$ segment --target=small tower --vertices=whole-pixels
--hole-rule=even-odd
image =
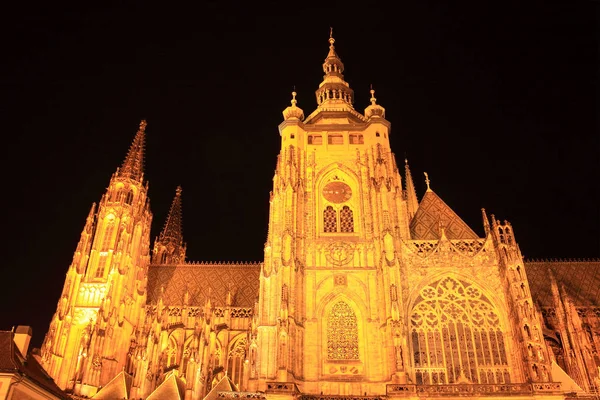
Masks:
[[[71,264],[68,270],[64,287],[54,316],[42,347],[42,364],[60,388],[80,395],[92,397],[99,386],[103,386],[125,367],[129,339],[135,331],[134,325],[144,311],[146,300],[146,285],[149,262],[149,239],[152,216],[147,195],[148,186],[144,180],[143,165],[146,121],[142,121],[124,162],[112,176],[107,189],[97,206],[92,205]]]
[[[182,211],[181,198],[182,188],[178,186],[166,221],[163,229],[156,241],[154,246],[152,258],[152,264],[177,264],[185,262],[186,245],[183,243],[182,224]]]

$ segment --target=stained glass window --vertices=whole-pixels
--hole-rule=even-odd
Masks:
[[[343,301],[339,301],[333,306],[327,319],[327,352],[329,360],[358,360],[359,358],[357,318],[351,307]]]
[[[340,211],[340,232],[354,232],[353,216],[353,212],[352,211],[348,206],[344,206]]]
[[[460,379],[466,378],[473,383],[510,383],[510,378],[502,328],[497,310],[477,287],[449,277],[423,288],[410,316],[412,353],[414,358],[416,384],[436,384],[455,383]]]
[[[327,206],[325,210],[324,211],[324,232],[336,232],[337,228],[336,213],[332,206]]]

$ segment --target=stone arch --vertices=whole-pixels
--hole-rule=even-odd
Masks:
[[[415,382],[419,384],[439,384],[456,383],[463,377],[474,383],[494,384],[511,382],[509,359],[505,337],[509,327],[502,323],[501,313],[493,302],[478,285],[455,276],[443,276],[422,286],[413,300],[408,318],[409,324],[409,347]]]
[[[360,180],[356,173],[346,166],[340,163],[332,163],[322,169],[316,174],[315,185],[315,200],[317,221],[316,225],[319,233],[344,233],[346,234],[360,232],[362,229],[360,222],[362,213],[359,192],[360,184]],[[349,186],[351,190],[351,196],[347,199],[336,201],[332,199],[326,199],[323,195],[323,190],[326,185],[333,182],[342,182]],[[335,217],[332,217],[332,212]]]

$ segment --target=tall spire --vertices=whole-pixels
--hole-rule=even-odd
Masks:
[[[181,199],[182,188],[179,185],[176,190],[176,194],[174,198],[164,227],[159,236],[159,240],[164,244],[171,243],[178,245],[181,245],[183,240],[182,229],[182,222]]]
[[[145,130],[147,123],[145,119],[140,122],[139,128],[126,157],[121,167],[118,171],[118,176],[124,177],[135,180],[141,180],[143,176],[144,150],[145,146]]]
[[[152,264],[177,264],[185,262],[186,245],[183,243],[182,224],[182,207],[181,198],[182,188],[178,186],[166,221],[164,227],[155,243],[153,253]]]
[[[330,103],[334,104],[338,109],[340,105],[345,105],[351,107],[354,100],[354,94],[348,83],[344,79],[343,73],[344,69],[344,65],[335,50],[335,40],[332,34],[332,28],[330,28],[329,47],[329,52],[323,63],[323,70],[325,74],[323,81],[315,93],[319,106],[324,106]]]
[[[405,178],[406,184],[405,182],[407,197],[407,202],[409,218],[413,217],[417,211],[418,207],[418,200],[414,184],[407,159],[405,159]]]

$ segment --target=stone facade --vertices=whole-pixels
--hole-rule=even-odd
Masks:
[[[122,167],[113,175],[106,193],[89,214],[41,353],[43,365],[59,386],[75,396],[101,398],[213,398],[220,397],[332,399],[343,398],[379,399],[383,397],[423,398],[428,396],[506,398],[560,398],[598,393],[600,360],[600,261],[524,262],[510,224],[482,213],[484,237],[480,237],[429,187],[419,203],[407,161],[402,178],[389,143],[391,125],[371,91],[371,104],[361,113],[353,109],[354,93],[343,77],[344,66],[330,37],[329,52],[323,64],[324,78],[316,93],[317,109],[306,117],[293,98],[280,125],[281,151],[277,158],[263,262],[247,264],[186,262],[181,226],[182,191],[179,187],[164,228],[150,252],[150,211],[142,167],[145,126],[143,121]],[[585,282],[578,283],[565,270],[586,266]]]

